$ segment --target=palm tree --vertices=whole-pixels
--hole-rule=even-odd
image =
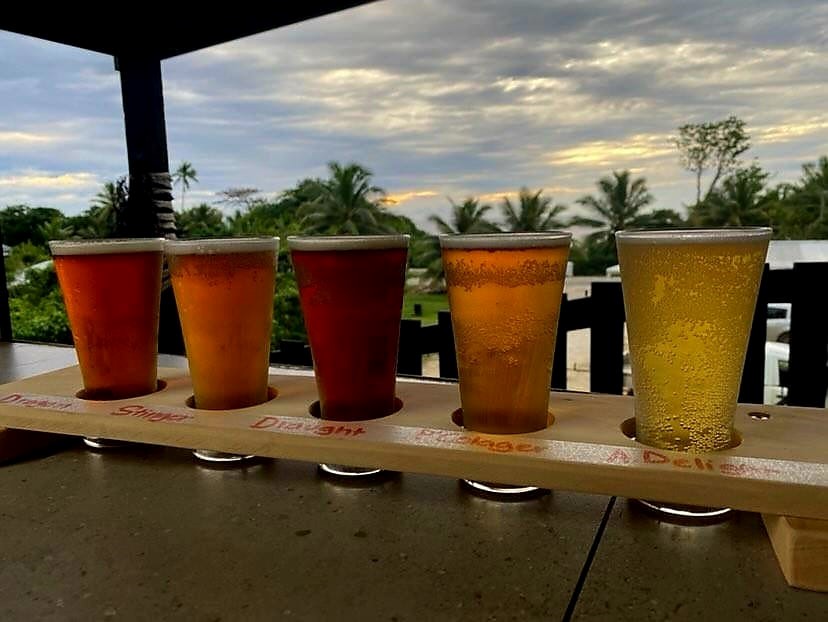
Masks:
[[[488,205],[480,205],[477,199],[469,197],[459,205],[449,198],[452,209],[451,222],[447,223],[444,219],[436,215],[429,216],[428,220],[435,225],[440,233],[451,235],[458,234],[470,234],[492,232],[498,230],[496,226],[484,218],[485,214],[493,208]]]
[[[449,198],[452,209],[449,223],[438,215],[431,215],[428,220],[435,225],[440,233],[448,235],[465,234],[477,234],[497,231],[498,227],[485,219],[485,214],[493,208],[488,205],[480,205],[477,199],[469,197],[459,205]],[[425,266],[425,271],[420,279],[432,289],[441,290],[446,286],[439,240],[436,236],[420,240],[412,251],[418,253],[420,263]]]
[[[828,156],[821,156],[816,163],[808,163],[803,165],[803,176],[802,181],[804,186],[809,187],[819,187],[824,190],[828,190]]]
[[[607,260],[617,262],[615,243],[615,232],[629,228],[661,226],[673,226],[684,223],[682,217],[673,210],[659,210],[643,213],[641,211],[653,202],[653,195],[648,191],[644,177],[631,180],[631,174],[629,170],[613,172],[612,177],[601,178],[596,184],[600,192],[600,196],[586,195],[575,201],[592,213],[592,217],[576,216],[570,221],[571,225],[585,226],[598,230],[588,236],[587,244],[597,247],[603,247],[602,254]]]
[[[828,238],[828,188],[828,156],[821,156],[817,162],[804,164],[801,178],[795,183],[781,184],[766,193],[768,211],[771,217],[776,236],[782,239],[823,239]]]
[[[128,191],[126,178],[122,177],[114,181],[106,182],[103,187],[96,195],[91,202],[90,208],[87,213],[89,221],[85,230],[79,233],[85,237],[94,237],[105,238],[114,235],[117,229],[119,215],[124,211],[128,198]]]
[[[614,171],[611,177],[603,177],[596,184],[601,194],[597,197],[587,194],[575,202],[584,207],[594,215],[594,217],[575,216],[570,224],[602,229],[598,233],[608,241],[614,240],[614,233],[634,225],[635,221],[640,217],[640,211],[651,203],[654,199],[647,189],[645,178],[639,178],[631,181],[630,171]]]
[[[815,221],[809,228],[810,235],[816,237],[824,237],[825,231],[826,208],[828,204],[828,156],[821,156],[817,162],[803,165],[802,190],[800,201],[808,205],[816,215]]]
[[[697,208],[697,214],[700,224],[711,226],[767,225],[769,221],[768,209],[769,203],[769,196],[763,193],[768,175],[757,164],[745,169],[740,169],[723,181],[720,188],[715,191]]]
[[[61,240],[69,238],[74,234],[74,229],[71,224],[67,223],[65,218],[60,216],[38,226],[38,231],[41,237],[45,240]]]
[[[193,167],[191,163],[187,161],[183,161],[172,175],[174,185],[181,184],[181,204],[180,209],[183,210],[184,206],[185,193],[190,187],[190,181],[198,183],[197,172]]]
[[[226,230],[222,212],[218,209],[207,204],[203,203],[178,213],[176,216],[176,223],[180,232],[182,237],[202,237],[219,236],[225,234]]]
[[[372,171],[356,163],[350,163],[343,166],[336,162],[329,162],[330,179],[315,183],[315,188],[304,188],[302,192],[315,197],[301,205],[298,212],[305,233],[317,234],[322,233],[356,235],[388,232],[388,227],[380,223],[382,210],[378,202],[385,193],[383,189],[371,183]]]
[[[576,216],[570,221],[570,225],[578,225],[599,230],[589,236],[596,241],[600,241],[611,246],[615,246],[615,231],[637,227],[662,226],[681,222],[681,217],[673,210],[661,210],[645,214],[640,211],[653,202],[653,196],[647,188],[647,181],[642,177],[630,180],[630,171],[614,171],[611,177],[603,177],[596,182],[601,194],[596,197],[590,194],[583,196],[575,202],[590,211],[592,216]]]
[[[551,197],[542,197],[542,189],[533,194],[524,186],[519,193],[519,207],[515,207],[508,197],[504,197],[500,207],[509,232],[535,232],[564,227],[564,223],[559,217],[567,208],[561,204],[553,205]]]

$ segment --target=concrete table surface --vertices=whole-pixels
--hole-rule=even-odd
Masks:
[[[558,492],[520,503],[493,502],[469,495],[454,479],[401,474],[372,485],[346,485],[320,477],[314,464],[269,459],[245,468],[211,468],[198,465],[188,451],[136,445],[127,449],[96,453],[78,446],[69,451],[0,468],[0,620],[83,620],[109,618],[129,620],[461,620],[560,619],[568,606],[609,498]],[[0,361],[26,361],[26,373],[46,371],[52,363],[72,364],[71,350],[57,349],[52,358],[40,346],[0,345]],[[5,379],[15,377],[15,370],[5,369]]]
[[[267,459],[244,468],[210,468],[197,464],[188,451],[139,445],[98,454],[78,446],[48,457],[0,467],[0,620],[271,620],[532,620],[536,619],[629,620],[701,619],[828,620],[828,595],[794,590],[785,584],[758,515],[742,513],[720,525],[687,527],[660,522],[621,499],[561,492],[522,502],[495,502],[471,496],[452,479],[403,473],[366,485],[345,484],[321,477],[313,464]],[[72,349],[26,344],[0,344],[0,378],[7,381],[75,363]],[[162,366],[184,365],[181,357],[161,357]]]
[[[270,460],[245,468],[212,469],[196,465],[187,451],[137,446],[104,454],[78,448],[43,459],[2,467],[0,476],[0,620],[85,620],[116,616],[129,620],[252,620],[280,618],[302,620],[401,620],[559,619],[567,606],[606,504],[606,498],[560,492],[523,503],[496,503],[472,497],[452,479],[404,474],[372,486],[344,486],[318,477],[314,464]]]
[[[788,586],[778,565],[760,516],[754,513],[737,512],[727,521],[707,525],[683,525],[660,521],[635,502],[618,498],[614,504],[579,598],[573,619],[581,621],[631,619],[640,621],[661,620],[767,620],[790,621],[799,620],[828,621],[828,594],[804,591]]]

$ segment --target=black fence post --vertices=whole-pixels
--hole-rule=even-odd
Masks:
[[[458,375],[455,346],[450,311],[438,311],[438,318],[439,340],[438,344],[439,366],[440,377],[444,378],[457,379]]]
[[[421,320],[407,319],[402,319],[400,327],[400,336],[398,357],[397,364],[397,372],[400,374],[422,376],[422,351],[420,338],[421,324]]]
[[[789,374],[790,382],[787,403],[794,406],[815,407],[824,408],[826,397],[826,362],[828,362],[828,321],[826,321],[826,302],[825,285],[828,281],[828,263],[798,263],[794,265],[791,298],[791,320]]]
[[[568,312],[569,306],[568,296],[565,293],[562,298],[559,316],[553,361],[551,381],[551,387],[555,389],[565,390],[567,387],[567,341],[569,314]]]
[[[279,346],[277,350],[271,350],[270,355],[270,364],[277,364],[312,367],[313,363],[310,348],[304,341],[298,340],[283,340],[279,341]]]
[[[13,337],[10,314],[9,301],[9,296],[6,278],[5,265],[5,258],[2,252],[3,239],[2,232],[0,230],[0,342],[11,342]]]
[[[620,282],[592,282],[591,309],[592,322],[590,342],[590,392],[618,394],[623,393],[623,334],[625,318],[622,290]]]
[[[762,404],[764,400],[765,345],[767,334],[767,306],[770,297],[769,268],[766,263],[763,273],[758,293],[757,300],[748,342],[738,401],[742,403]]]

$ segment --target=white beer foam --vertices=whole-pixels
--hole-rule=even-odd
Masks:
[[[698,244],[744,242],[754,242],[770,240],[772,233],[772,229],[767,227],[736,227],[732,228],[666,229],[618,231],[615,235],[619,243],[628,244]]]
[[[273,251],[278,252],[279,246],[279,237],[257,237],[255,238],[222,238],[167,241],[165,245],[166,255],[218,254],[257,252]]]
[[[410,236],[406,234],[398,235],[356,235],[352,236],[344,235],[322,236],[290,236],[286,239],[291,250],[308,251],[348,251],[408,248]]]
[[[470,249],[511,249],[567,246],[571,244],[572,233],[560,231],[549,231],[547,232],[525,233],[504,233],[449,235],[440,235],[439,240],[442,248]]]
[[[136,238],[130,239],[66,240],[55,240],[48,243],[53,256],[68,255],[87,255],[150,252],[159,252],[163,250],[165,241],[163,238]]]

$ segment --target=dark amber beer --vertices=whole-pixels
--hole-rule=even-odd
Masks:
[[[547,427],[552,362],[571,235],[564,232],[444,236],[440,239],[456,348],[464,426],[469,430],[500,434],[533,432]]]
[[[239,238],[168,242],[166,248],[171,278],[179,314],[193,387],[195,406],[202,409],[237,409],[262,403],[268,400],[268,375],[278,243],[278,238]]]
[[[163,239],[131,239],[122,240],[54,241],[49,243],[64,300],[83,379],[85,397],[103,400],[127,398],[154,392],[157,384],[157,350]]]
[[[626,312],[635,400],[636,438],[644,444],[677,451],[707,452],[727,448],[732,442],[734,416],[751,325],[771,231],[767,228],[736,228],[621,232],[616,235]]]
[[[407,255],[408,235],[372,236],[289,237],[288,242],[299,288],[301,304],[312,353],[322,418],[343,421],[373,419],[391,414],[394,409],[396,370]]]

